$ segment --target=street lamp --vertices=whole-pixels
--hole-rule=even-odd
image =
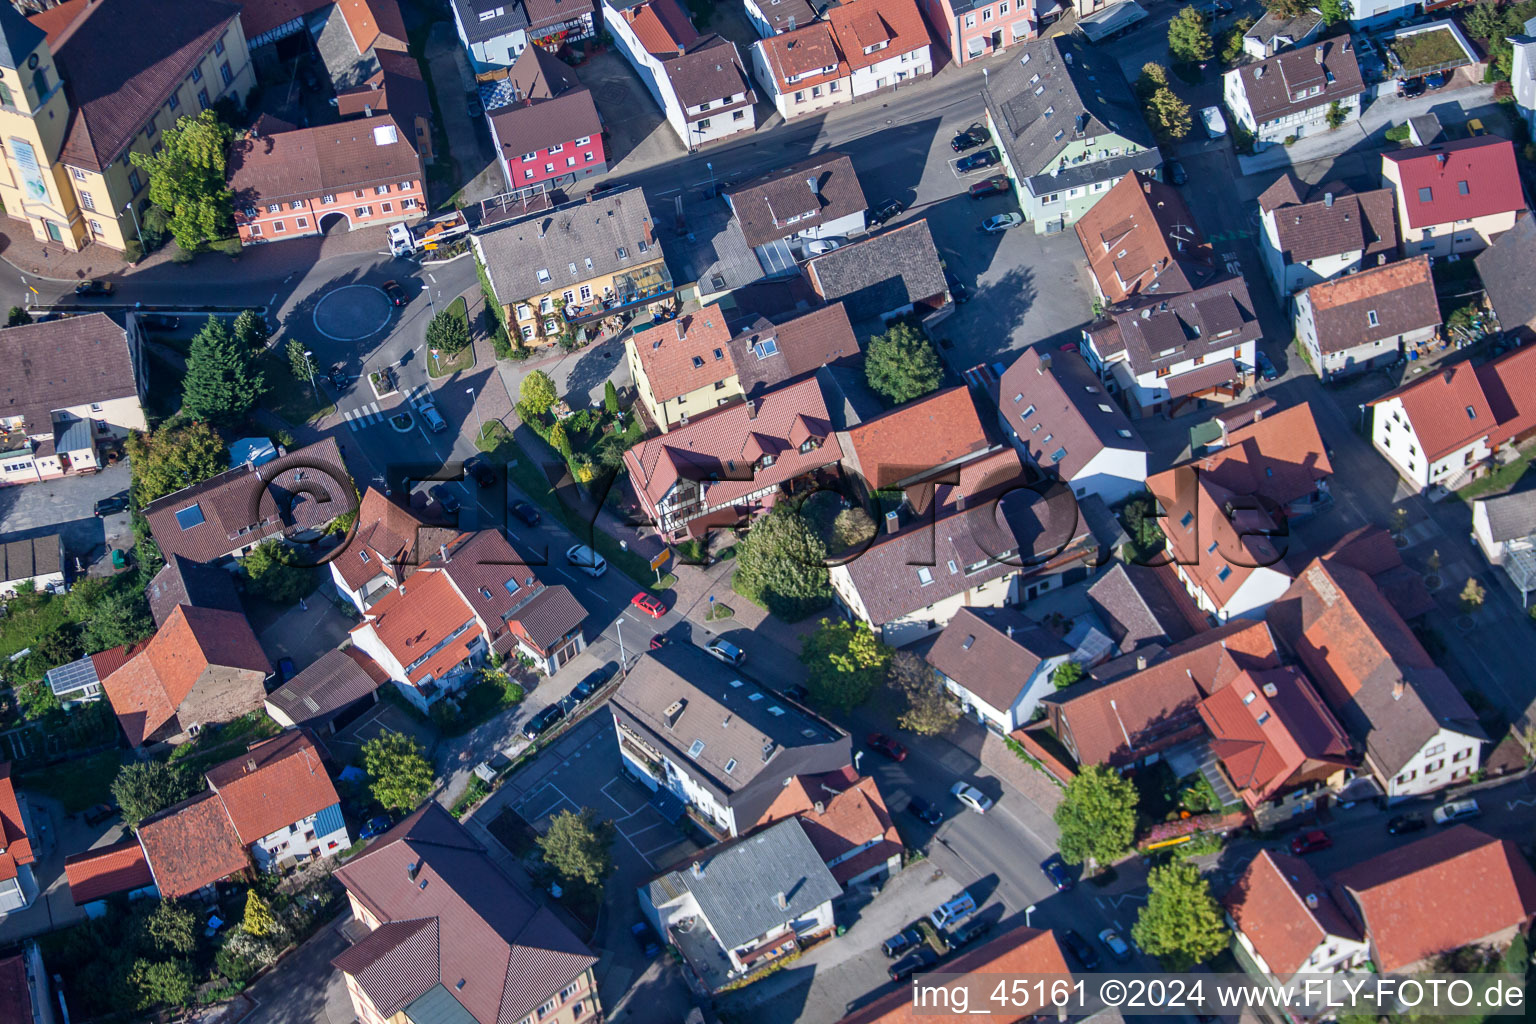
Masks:
[[[706,162],[706,166],[709,171],[711,179],[711,191],[710,195],[713,199],[716,194],[716,187],[714,175],[713,173],[712,162]]]
[[[145,248],[140,225],[136,209],[131,199],[124,207],[132,214],[138,239],[141,249],[140,259],[147,255]]]
[[[625,617],[621,614],[615,621],[615,625],[621,654],[621,673],[627,674],[627,660],[622,635],[622,622]]]
[[[477,426],[477,439],[483,436],[483,423],[479,414],[477,405],[475,403],[475,389],[471,386],[466,388],[466,392],[471,398],[471,404],[476,416]]]
[[[312,394],[318,406],[319,400],[318,389],[315,380],[314,373],[313,352],[310,350],[304,350],[305,361],[311,384]]]
[[[1032,904],[1028,906],[1024,910],[1026,917],[1026,927],[1030,927],[1030,921],[1032,913],[1037,909],[1036,905]]]

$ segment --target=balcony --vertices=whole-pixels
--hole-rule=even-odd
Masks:
[[[564,318],[570,324],[579,325],[629,310],[671,295],[675,287],[664,262],[658,262],[614,275],[612,288],[599,299],[584,305],[569,303],[563,309]]]

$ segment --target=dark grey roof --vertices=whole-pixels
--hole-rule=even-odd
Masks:
[[[759,10],[777,32],[784,32],[811,24],[818,18],[818,8],[808,0],[758,0],[757,5]],[[821,6],[831,6],[823,0]]]
[[[32,579],[36,577],[60,572],[62,567],[62,540],[60,534],[47,534],[26,539],[0,543],[0,580],[5,582]]]
[[[756,246],[787,237],[830,220],[835,220],[867,209],[868,205],[850,159],[840,152],[824,151],[759,178],[727,194],[726,199],[742,226],[742,233],[749,245]]]
[[[643,188],[636,186],[501,223],[474,237],[499,300],[509,303],[654,262],[663,255],[655,238]],[[540,282],[539,271],[546,271],[549,279]],[[576,275],[571,275],[569,264],[577,265]],[[586,269],[585,260],[592,259],[592,269]]]
[[[1149,303],[1141,296],[1116,308],[1111,314],[1119,330],[1131,369],[1138,374],[1169,367],[1194,357],[1237,347],[1257,338],[1262,331],[1244,280],[1240,277],[1228,277],[1186,293],[1158,296]]]
[[[778,324],[759,316],[732,337],[730,348],[743,390],[751,396],[814,372],[822,366],[855,359],[860,349],[842,303],[834,303],[818,310],[789,317],[778,317]]]
[[[513,620],[520,624],[532,642],[541,649],[548,650],[563,637],[579,627],[588,614],[569,589],[562,585],[546,586],[515,614]]]
[[[1161,163],[1153,138],[1144,121],[1133,94],[1112,54],[1068,35],[1029,42],[1010,51],[1015,57],[990,71],[983,92],[994,123],[998,126],[998,141],[1007,151],[1014,170],[1026,179],[1059,165],[1058,156],[1076,140],[1114,133],[1152,155],[1151,168]],[[1111,158],[1080,166],[1091,173],[1090,181],[1123,176],[1132,168],[1126,157]]]
[[[1111,638],[1127,653],[1148,643],[1155,643],[1166,647],[1186,639],[1199,630],[1160,574],[1169,571],[1136,564],[1116,564],[1087,590],[1088,601],[1105,625]]]
[[[1488,519],[1491,539],[1496,542],[1519,539],[1536,534],[1536,488],[1528,487],[1524,489],[1493,497],[1479,500]]]
[[[387,681],[387,673],[356,647],[350,647],[343,650],[330,650],[267,696],[267,703],[279,709],[297,726],[317,726],[327,722],[355,702],[371,694]]]
[[[669,872],[648,884],[650,902],[659,907],[686,893],[692,894],[715,936],[724,947],[737,947],[808,913],[842,894],[841,888],[806,835],[798,817],[792,817],[753,834],[707,852],[683,870]],[[784,896],[785,906],[779,905],[779,895]]]
[[[1125,176],[1133,173],[1153,171],[1162,166],[1163,158],[1158,149],[1143,149],[1134,154],[1111,159],[1057,167],[1056,173],[1041,173],[1023,179],[1033,195],[1040,196]]]
[[[999,387],[999,416],[1041,469],[1072,481],[1106,448],[1146,454],[1147,448],[1124,413],[1079,352],[1049,352],[1038,346],[1027,349],[1002,375]]]
[[[1490,301],[1505,330],[1512,330],[1525,326],[1536,326],[1536,273],[1532,273],[1532,267],[1536,265],[1536,217],[1527,215],[1520,218],[1513,227],[1498,238],[1492,246],[1476,257],[1476,266]]]
[[[162,626],[179,604],[243,612],[231,573],[227,570],[192,560],[172,551],[161,571],[152,579],[145,592],[156,626]]]
[[[1245,65],[1226,74],[1236,77],[1246,97],[1253,116],[1259,124],[1338,101],[1342,102],[1357,97],[1364,87],[1351,36],[1345,35],[1281,52],[1265,60]],[[1311,94],[1313,88],[1322,89],[1319,93]]]
[[[528,27],[529,20],[521,0],[452,0],[469,43],[480,43]],[[488,20],[480,20],[481,13],[488,13],[492,15]],[[498,8],[503,12],[499,15],[493,14]]]
[[[881,233],[813,259],[807,265],[807,273],[813,285],[827,302],[843,301],[851,321],[867,320],[911,304],[939,298],[941,306],[947,289],[942,263],[926,220],[918,220],[908,225]]]
[[[27,19],[11,4],[0,5],[0,65],[18,71],[26,59],[46,37],[44,31]]]
[[[1043,660],[1071,654],[1071,648],[1033,619],[1013,608],[963,608],[957,613],[931,647],[925,658],[929,664],[995,709],[1005,711],[1011,707]]]
[[[64,319],[9,328],[0,333],[0,359],[8,370],[0,379],[0,415],[23,417],[29,433],[42,434],[50,430],[54,410],[138,396],[137,370],[125,331],[105,314],[93,313]]]

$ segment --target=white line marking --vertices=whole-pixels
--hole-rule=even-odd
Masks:
[[[1512,810],[1521,807],[1536,807],[1536,799],[1521,798],[1521,799],[1506,801],[1507,809]]]
[[[435,277],[432,273],[428,273],[428,277],[429,281],[435,284]]]

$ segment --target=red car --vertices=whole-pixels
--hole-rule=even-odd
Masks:
[[[649,641],[649,648],[656,651],[666,645],[668,638],[662,634],[654,634]]]
[[[666,607],[659,598],[642,592],[635,595],[630,604],[654,618],[660,618],[666,614]]]
[[[896,762],[904,761],[907,755],[906,749],[892,738],[880,733],[871,733],[867,738],[867,745],[872,749],[881,753]]]
[[[1302,855],[1323,850],[1329,848],[1333,845],[1332,840],[1325,831],[1314,830],[1294,837],[1290,843],[1290,852],[1295,855]]]

